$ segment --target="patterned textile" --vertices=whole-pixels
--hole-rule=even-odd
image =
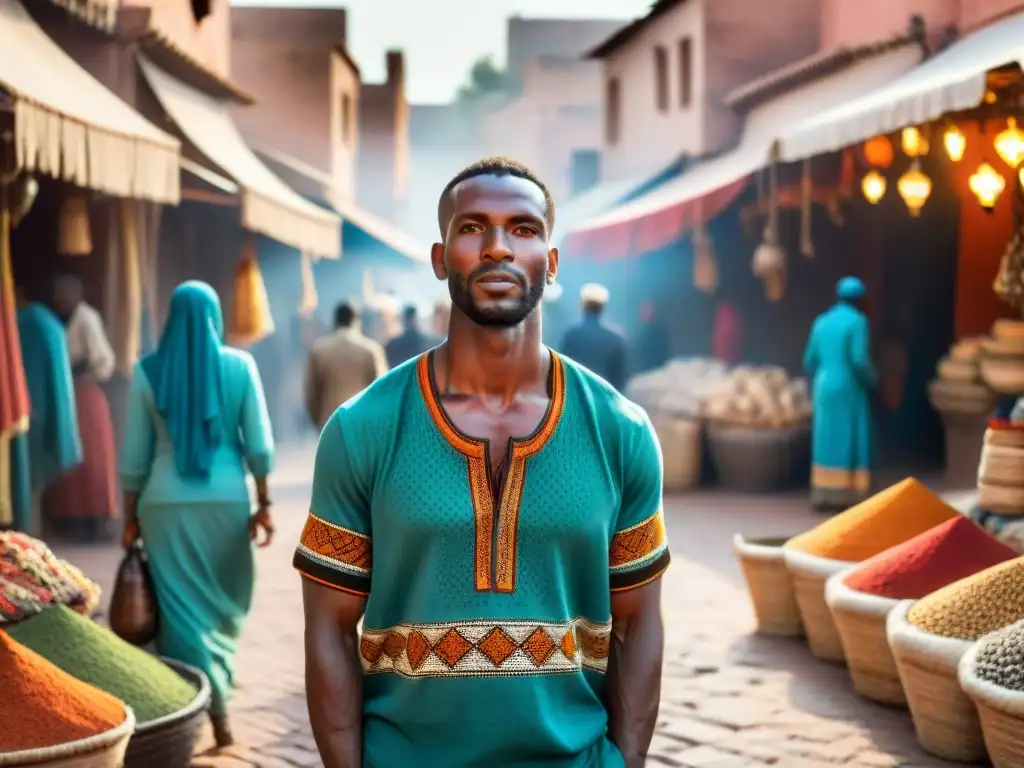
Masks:
[[[412,765],[445,768],[455,765],[622,767],[622,757],[608,739],[604,695],[611,634],[611,592],[639,587],[661,576],[670,561],[662,510],[662,464],[656,437],[645,413],[584,368],[553,354],[549,412],[532,436],[511,441],[504,484],[493,488],[487,443],[462,434],[444,412],[433,375],[431,352],[399,366],[340,408],[325,426],[317,453],[311,509],[293,562],[305,577],[335,589],[367,597],[360,651],[364,674],[364,745],[366,765]]]

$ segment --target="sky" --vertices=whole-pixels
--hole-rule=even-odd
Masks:
[[[491,54],[499,64],[505,61],[506,19],[510,16],[536,17],[630,19],[645,15],[652,0],[348,0],[342,3],[335,0],[232,0],[231,4],[237,6],[345,7],[348,11],[348,50],[358,63],[366,81],[373,82],[384,80],[384,52],[392,48],[404,50],[407,64],[407,95],[411,103],[443,103],[450,100],[465,79],[473,62],[483,55]]]

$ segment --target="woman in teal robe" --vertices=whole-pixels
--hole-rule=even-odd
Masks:
[[[124,542],[127,546],[140,535],[147,550],[159,611],[159,653],[204,670],[213,687],[211,714],[218,747],[233,743],[225,710],[234,679],[234,659],[243,625],[251,605],[255,579],[253,541],[262,528],[266,546],[272,533],[266,484],[273,463],[274,445],[265,397],[255,362],[248,353],[223,346],[223,318],[217,294],[207,284],[189,281],[176,288],[158,349],[135,365],[129,396],[127,420],[119,467],[125,497],[126,523]],[[259,509],[253,516],[246,474],[255,477]]]
[[[878,377],[870,358],[868,321],[860,306],[864,293],[863,283],[855,277],[844,277],[837,285],[838,302],[814,321],[804,357],[804,368],[813,381],[812,392],[813,417],[812,446],[811,500],[818,508],[841,509],[860,502],[870,494],[873,451],[873,432],[871,408],[871,391]]]
[[[70,363],[63,324],[49,309],[38,303],[27,303],[17,310],[17,323],[21,346],[21,353],[31,408],[28,434],[16,438],[12,450],[12,486],[15,511],[15,528],[38,535],[38,522],[31,519],[35,501],[49,484],[81,463],[83,454],[79,431]]]

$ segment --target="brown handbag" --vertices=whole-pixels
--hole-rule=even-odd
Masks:
[[[124,640],[136,646],[145,646],[157,636],[158,612],[155,593],[145,552],[140,541],[135,541],[128,548],[118,568],[109,613],[109,626],[114,633]]]

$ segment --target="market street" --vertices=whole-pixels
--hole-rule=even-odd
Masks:
[[[675,559],[664,581],[664,603],[667,637],[660,723],[647,764],[693,768],[737,768],[769,765],[792,768],[839,765],[868,768],[947,765],[917,749],[908,713],[863,702],[852,693],[845,669],[815,661],[801,642],[751,637],[752,618],[740,573],[731,551],[731,538],[736,531],[752,536],[788,535],[812,526],[822,519],[804,507],[804,494],[779,494],[763,498],[704,493],[667,500],[667,524]],[[302,616],[299,577],[291,570],[291,553],[302,526],[308,494],[311,449],[284,451],[272,483],[278,534],[272,547],[257,554],[260,570],[256,599],[239,656],[239,689],[232,705],[235,736],[248,748],[236,750],[236,757],[198,758],[193,767],[234,768],[314,768],[321,765],[310,733],[303,692]],[[81,566],[108,591],[119,556],[115,548],[57,547],[57,551]]]

